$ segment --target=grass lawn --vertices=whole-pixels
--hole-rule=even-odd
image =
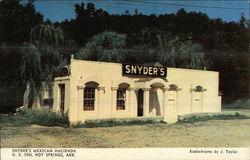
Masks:
[[[218,120],[213,120],[190,123],[166,124],[161,123],[140,125],[107,127],[89,128],[69,128],[54,126],[48,127],[25,123],[26,119],[23,117],[16,118],[0,115],[1,120],[0,123],[1,128],[0,132],[1,138],[1,147],[5,148],[12,147],[10,148],[17,147],[52,147],[52,148],[56,147],[93,148],[123,148],[158,147],[250,147],[250,119]],[[250,110],[237,110],[241,114],[250,116]],[[225,113],[235,112],[236,110],[224,110]]]

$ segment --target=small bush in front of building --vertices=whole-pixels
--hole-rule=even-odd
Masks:
[[[30,119],[31,122],[29,123],[36,124],[46,126],[67,126],[69,123],[68,115],[63,113],[59,113],[53,112],[48,109],[27,109],[22,112],[21,115],[29,119]]]
[[[0,123],[1,127],[22,127],[27,126],[31,124],[32,120],[25,117],[21,115],[9,114],[0,114],[0,119],[1,119]]]
[[[250,117],[245,115],[239,114],[241,113],[235,112],[237,113],[197,113],[191,114],[180,116],[178,118],[178,122],[176,123],[191,123],[199,121],[216,120],[225,120],[242,119],[250,119]]]
[[[28,126],[34,124],[45,126],[60,126],[67,127],[69,123],[68,116],[67,114],[53,112],[48,109],[26,109],[22,111],[22,112],[14,114],[0,114],[0,117],[1,121],[0,125],[4,127],[21,127]]]
[[[157,118],[113,118],[111,119],[100,119],[90,120],[86,120],[85,123],[80,123],[72,125],[72,127],[76,128],[80,128],[82,127],[87,128],[104,127],[121,126],[139,125],[149,124],[158,123],[162,123],[163,121],[161,119]]]

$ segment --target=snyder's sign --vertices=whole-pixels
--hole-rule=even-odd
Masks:
[[[141,75],[155,77],[166,77],[167,75],[167,71],[166,67],[149,66],[136,65],[128,64],[124,64],[122,65],[123,75]]]

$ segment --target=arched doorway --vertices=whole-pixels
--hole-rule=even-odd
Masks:
[[[163,92],[164,84],[160,82],[154,82],[154,83],[150,85],[151,90],[150,88],[149,101],[149,115],[152,116],[162,116],[163,109],[163,105],[164,101]]]
[[[143,97],[144,91],[141,89],[139,89],[137,93],[137,105],[138,103],[137,110],[137,116],[139,117],[143,116]]]
[[[149,115],[154,116],[160,116],[162,115],[163,99],[163,93],[161,88],[154,88],[152,87],[150,91],[149,102]]]

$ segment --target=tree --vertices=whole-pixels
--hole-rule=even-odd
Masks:
[[[24,87],[22,84],[21,76],[21,71],[20,66],[22,57],[20,53],[20,48],[23,42],[29,41],[29,35],[31,28],[35,26],[43,21],[43,16],[35,10],[35,8],[32,2],[18,0],[12,1],[14,0],[0,0],[0,76],[0,96],[2,100],[0,102],[0,106],[6,106],[8,110],[16,107],[22,105],[22,95],[24,91]],[[2,101],[7,98],[12,98],[12,101]]]
[[[60,27],[56,27],[52,24],[48,23],[43,23],[39,25],[38,25],[31,29],[30,36],[30,41],[35,44],[46,44],[50,45],[55,46],[61,43],[62,43],[63,39],[64,39],[63,34],[63,32],[61,28]]]
[[[158,52],[157,48],[151,48],[147,46],[149,45],[143,44],[138,44],[140,45],[136,45],[129,48],[128,51],[129,51],[126,57],[126,58],[125,62],[128,63],[145,64],[153,64],[158,61]]]
[[[241,27],[243,28],[247,25],[247,21],[243,12],[242,12],[240,16],[240,21],[239,22]]]
[[[113,32],[104,32],[99,34],[92,37],[89,41],[77,54],[77,58],[81,59],[90,60],[100,61],[117,62],[121,62],[124,60],[126,53],[126,48],[125,50],[126,44],[126,35],[124,34],[120,34]]]
[[[41,90],[42,75],[41,77],[42,72],[41,65],[41,56],[38,50],[35,46],[30,43],[24,43],[22,48],[21,51],[23,55],[22,59],[21,68],[21,75],[24,85],[27,85],[27,89],[24,96],[24,106],[28,108],[33,108],[40,105],[40,101],[41,93],[40,88]]]
[[[146,27],[142,30],[141,35],[142,36],[138,36],[142,38],[141,40],[141,44],[142,43],[146,44],[149,48],[154,48],[158,46],[159,44],[158,37],[164,33],[158,29],[160,28],[154,27]]]
[[[25,43],[22,50],[23,56],[21,69],[22,71],[22,75],[24,83],[28,83],[28,86],[26,92],[29,102],[25,104],[30,104],[25,107],[31,107],[38,106],[42,101],[43,96],[42,94],[45,90],[48,91],[50,98],[52,98],[52,92],[53,74],[59,69],[66,64],[62,57],[59,53],[57,48],[59,44],[63,41],[63,31],[58,27],[56,27],[52,24],[40,24],[32,29],[30,35],[30,39],[31,43],[27,44]],[[39,74],[39,76],[35,74],[35,73]],[[39,68],[39,73],[38,71]]]
[[[38,25],[32,29],[30,35],[30,39],[31,43],[35,45],[38,49],[41,55],[41,59],[42,65],[41,63],[42,71],[42,77],[43,81],[48,82],[48,83],[52,81],[53,81],[53,74],[57,69],[58,71],[58,66],[60,66],[63,61],[61,56],[58,52],[58,48],[57,50],[59,44],[62,44],[63,40],[63,32],[61,28],[57,27],[52,24],[45,24],[47,23]]]
[[[164,65],[171,67],[183,68],[198,69],[203,69],[208,66],[208,64],[202,51],[202,46],[198,44],[192,43],[192,41],[188,40],[183,40],[179,37],[176,37],[172,39],[168,39],[168,37],[159,37],[160,44],[159,47],[160,54],[159,58],[159,62],[160,62]]]
[[[202,51],[202,46],[198,44],[194,43],[190,42],[192,41],[187,41],[182,44],[182,45],[179,49],[179,54],[177,58],[177,66],[181,68],[199,69],[205,69],[208,67],[208,63],[205,58],[204,54]]]
[[[88,39],[94,35],[95,35],[102,32],[106,29],[106,18],[108,15],[109,14],[105,11],[101,9],[96,10],[95,7],[96,6],[92,3],[88,3],[86,7],[86,9],[84,3],[80,3],[82,4],[76,4],[75,7],[76,19],[72,21],[74,26],[73,30],[68,31],[71,32],[73,32],[73,36],[74,36],[76,41],[79,44],[85,43]],[[78,36],[80,35],[85,35],[83,36]]]
[[[32,2],[30,1],[26,3],[20,3],[19,0],[12,1],[6,0],[2,0],[4,1],[0,1],[0,41],[4,42],[17,43],[21,43],[25,41],[27,42],[29,39],[29,35],[30,29],[43,21],[43,16],[35,10],[35,8]]]

